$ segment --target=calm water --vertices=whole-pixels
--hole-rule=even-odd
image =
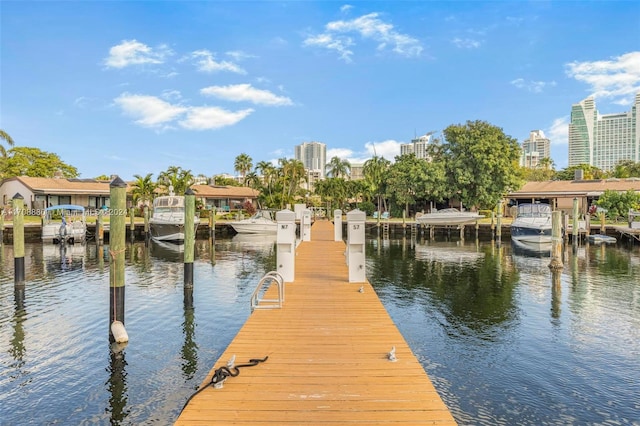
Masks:
[[[372,239],[367,246],[368,278],[460,424],[489,425],[640,424],[640,247],[585,246],[565,252],[565,269],[552,276],[547,267],[550,259],[514,252],[509,244],[497,247],[489,242],[440,242]],[[109,279],[108,254],[92,245],[66,248],[26,244],[27,282],[23,292],[14,290],[12,246],[0,247],[0,425],[43,424],[172,424],[189,395],[193,393],[249,315],[249,297],[260,277],[275,267],[275,250],[272,239],[236,238],[217,241],[213,251],[208,241],[197,241],[192,310],[184,305],[182,256],[174,247],[140,243],[127,246],[126,295],[126,322],[130,343],[115,355],[108,341]]]

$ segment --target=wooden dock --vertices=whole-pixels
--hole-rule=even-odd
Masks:
[[[349,424],[384,425],[455,425],[455,420],[436,391],[429,378],[394,324],[369,283],[349,283],[344,242],[334,242],[333,224],[328,221],[316,221],[312,228],[312,241],[301,243],[297,249],[294,283],[286,283],[283,309],[259,309],[254,311],[203,382],[201,388],[210,383],[216,369],[224,366],[235,355],[235,365],[246,363],[249,359],[269,357],[267,361],[252,367],[241,368],[239,376],[227,378],[220,390],[210,385],[191,399],[177,420],[176,425],[344,425]],[[388,354],[394,346],[397,362],[390,361]]]

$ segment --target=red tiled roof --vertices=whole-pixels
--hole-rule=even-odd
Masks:
[[[600,195],[606,190],[624,191],[631,190],[640,192],[640,178],[629,178],[627,179],[582,180],[566,181],[539,181],[528,182],[519,190],[511,193],[507,196],[515,197],[533,195],[588,195]]]

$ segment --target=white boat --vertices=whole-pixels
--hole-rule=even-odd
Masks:
[[[420,215],[416,215],[416,222],[420,224],[429,225],[461,225],[474,222],[484,217],[484,216],[476,212],[461,211],[454,208],[447,208],[441,210],[433,211],[430,213]]]
[[[617,242],[617,239],[615,237],[609,236],[602,234],[592,234],[588,236],[588,240],[590,243],[597,244],[612,244]]]
[[[42,225],[42,243],[62,243],[60,244],[69,243],[71,244],[84,242],[86,238],[86,223],[85,208],[78,205],[63,204],[49,207],[45,209]]]
[[[154,199],[152,216],[149,220],[149,231],[152,239],[159,241],[184,241],[185,236],[184,232],[185,212],[184,196],[168,195],[166,196],[160,196]],[[194,218],[194,232],[200,221],[197,215]]]
[[[277,231],[277,223],[274,216],[274,212],[269,210],[258,210],[255,214],[248,218],[243,220],[229,222],[236,232],[242,234],[267,234],[271,233],[275,234]]]
[[[528,246],[532,248],[543,249],[551,248],[552,238],[552,212],[551,207],[547,204],[540,204],[527,203],[518,205],[517,215],[510,227],[512,240],[520,245]]]

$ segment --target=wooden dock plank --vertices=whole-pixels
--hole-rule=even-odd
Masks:
[[[176,425],[274,425],[291,424],[320,425],[357,424],[454,425],[454,419],[369,283],[349,283],[344,242],[334,242],[333,225],[327,221],[318,221],[312,227],[312,242],[303,242],[296,250],[295,281],[287,284],[283,309],[259,309],[254,311],[202,383],[206,387],[217,368],[224,366],[234,354],[237,365],[247,363],[249,359],[269,357],[267,361],[252,367],[241,368],[239,376],[228,378],[220,390],[210,386],[193,398],[178,418]],[[397,361],[391,363],[387,354],[394,346]],[[264,297],[274,298],[276,289],[271,287]]]

